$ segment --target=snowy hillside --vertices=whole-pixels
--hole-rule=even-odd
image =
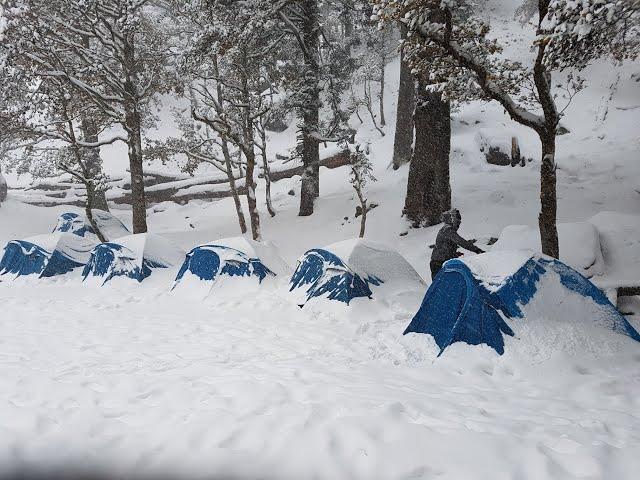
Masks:
[[[636,479],[640,470],[640,343],[591,325],[564,308],[559,281],[544,283],[544,294],[553,297],[556,315],[534,302],[530,321],[512,321],[515,336],[505,336],[504,356],[485,345],[453,344],[442,353],[431,336],[414,333],[403,335],[430,285],[429,259],[439,226],[413,230],[402,216],[409,167],[391,168],[399,68],[397,57],[387,66],[386,136],[382,137],[366,116],[350,118],[358,142],[369,145],[376,182],[368,187],[368,200],[379,205],[368,213],[366,238],[401,254],[424,282],[413,275],[395,295],[353,299],[349,305],[321,299],[300,307],[289,291],[290,274],[305,251],[335,244],[351,246],[360,229],[356,195],[348,180],[348,167],[320,168],[320,193],[313,216],[299,217],[300,175],[271,184],[275,218],[266,214],[264,178],[258,179],[257,195],[265,246],[242,241],[232,198],[157,203],[147,208],[149,232],[165,238],[185,252],[229,238],[277,264],[277,276],[264,283],[229,277],[222,288],[172,289],[181,263],[157,270],[141,283],[126,277],[106,284],[82,281],[81,270],[49,279],[0,277],[0,475],[22,468],[74,466],[123,478],[160,475],[179,478],[345,479]],[[561,259],[609,293],[619,286],[640,286],[640,65],[630,62],[618,67],[598,60],[585,73],[588,85],[574,100],[561,123],[570,132],[557,138],[558,214]],[[460,234],[495,255],[514,249],[539,249],[537,229],[540,200],[540,145],[534,132],[511,121],[498,104],[475,101],[452,112],[451,174],[453,205],[463,213]],[[13,240],[51,233],[61,213],[84,211],[75,206],[40,207],[24,203],[30,178],[5,173],[10,193],[0,207],[0,247]],[[489,165],[480,149],[478,133],[498,143],[517,135],[523,155],[534,160],[521,167]],[[510,3],[495,0],[489,14],[507,8],[492,24],[496,36],[509,41],[523,59],[531,54],[516,41],[521,34]],[[296,125],[281,133],[269,132],[273,170],[295,166],[282,160],[296,143]],[[107,175],[123,179],[127,173],[126,146],[115,144],[101,149]],[[158,113],[161,120],[153,139],[177,133],[170,109],[185,102],[168,96]],[[618,305],[633,328],[640,329],[640,296],[624,298]],[[189,188],[191,179],[174,164],[153,164],[148,169],[172,174]],[[131,212],[127,205],[111,203],[111,212],[130,228]],[[202,168],[195,175],[216,177],[216,171]],[[335,153],[335,146],[321,147],[321,156]]]

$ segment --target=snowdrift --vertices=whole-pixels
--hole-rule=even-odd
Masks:
[[[385,293],[389,294],[402,289],[421,288],[424,284],[423,280],[408,262],[396,251],[380,244],[359,239],[339,242],[323,248],[309,250],[299,259],[297,268],[290,281],[290,290],[300,306],[313,298],[325,298],[349,304],[352,299],[360,297],[373,297],[372,288],[385,284]]]
[[[70,233],[53,233],[28,238],[23,240],[12,240],[5,247],[3,256],[0,262],[0,275],[12,274],[16,277],[31,275],[37,275],[41,278],[62,275],[86,264],[90,257],[90,253],[96,244],[93,236],[84,237]]]
[[[196,247],[188,253],[176,277],[173,288],[200,290],[197,286],[202,286],[209,291],[214,285],[220,285],[222,281],[232,278],[257,280],[256,284],[261,284],[266,278],[287,272],[289,268],[279,254],[276,247],[271,244],[257,242],[240,237],[232,237]]]
[[[616,309],[599,289],[579,273],[560,261],[525,251],[495,252],[476,256],[463,260],[451,260],[446,263],[429,288],[421,306],[404,333],[423,333],[432,335],[441,353],[453,343],[462,342],[473,345],[487,344],[502,355],[505,347],[504,334],[512,336],[519,325],[532,321],[544,320],[550,328],[558,326],[559,337],[568,327],[591,333],[594,329],[616,335],[624,335],[640,342],[640,335]]]
[[[68,232],[80,236],[84,236],[88,233],[95,234],[86,216],[71,212],[59,215],[57,224],[52,233],[61,232]],[[99,210],[93,210],[94,219],[103,235],[110,240],[130,235],[129,231],[121,221],[110,213]]]
[[[91,278],[99,279],[103,285],[115,277],[124,277],[133,279],[141,282],[151,275],[153,269],[160,268],[167,268],[179,264],[184,257],[185,252],[162,237],[148,233],[132,235],[125,237],[119,238],[117,243],[112,242],[99,244],[92,250],[90,259],[83,270],[83,276],[84,280]]]

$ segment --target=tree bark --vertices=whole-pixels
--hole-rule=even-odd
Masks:
[[[305,168],[302,177],[299,216],[309,216],[313,214],[315,200],[319,195],[319,143],[316,137],[319,126],[320,93],[319,84],[320,67],[319,50],[319,9],[317,0],[303,0],[302,7],[306,16],[302,29],[304,45],[303,53],[305,68],[305,104],[302,110],[302,160]]]
[[[124,98],[125,120],[124,126],[128,136],[128,150],[130,169],[132,197],[133,225],[133,234],[147,233],[146,210],[146,202],[143,178],[143,163],[141,129],[141,117],[139,109],[139,99],[136,85],[137,81],[135,58],[134,39],[129,35],[124,44],[124,56],[126,80],[124,84],[125,93]]]
[[[415,105],[415,82],[409,66],[405,58],[405,54],[401,52],[400,81],[398,95],[396,126],[394,142],[393,163],[394,170],[407,163],[411,160],[414,128],[413,116]],[[401,38],[406,39],[408,28],[404,23],[401,23]]]
[[[449,165],[451,131],[450,124],[450,104],[442,100],[441,94],[423,91],[425,86],[421,85],[421,95],[417,104],[414,117],[416,137],[415,142],[415,148],[409,172],[405,205],[403,213],[414,227],[429,226],[440,223],[442,213],[451,208],[451,195]]]

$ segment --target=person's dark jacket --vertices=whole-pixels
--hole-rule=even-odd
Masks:
[[[440,229],[437,235],[435,246],[431,256],[431,262],[444,262],[450,259],[457,257],[456,253],[458,246],[475,253],[484,253],[484,251],[477,247],[471,242],[461,237],[453,226],[446,224]]]

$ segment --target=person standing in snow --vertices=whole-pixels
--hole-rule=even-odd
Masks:
[[[483,250],[475,246],[472,242],[465,239],[458,234],[457,231],[461,223],[462,218],[458,209],[452,209],[441,214],[444,225],[437,234],[435,246],[431,256],[430,267],[433,280],[445,262],[458,256],[456,248],[460,247],[478,254],[485,252]]]

